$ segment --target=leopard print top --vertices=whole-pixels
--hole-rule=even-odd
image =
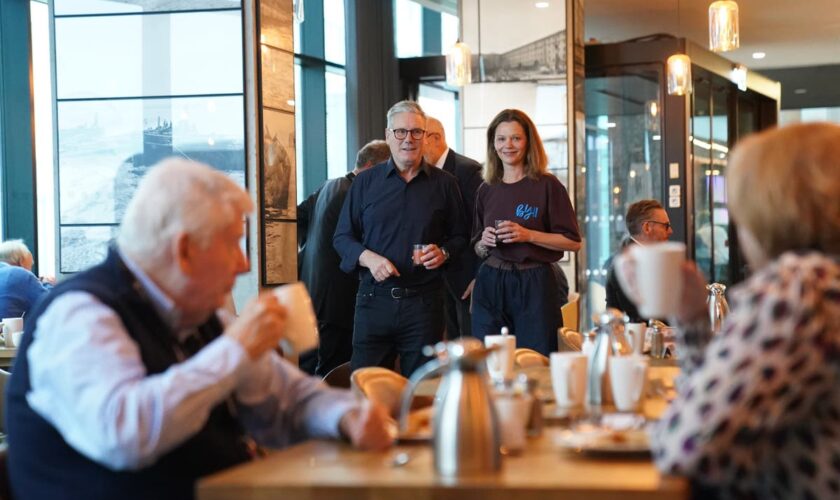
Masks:
[[[651,432],[653,454],[658,467],[667,473],[691,476],[695,486],[715,488],[721,496],[736,498],[840,498],[840,313],[840,260],[813,253],[786,253],[733,291],[731,312],[718,336],[711,340],[707,329],[690,328],[680,331],[683,378],[678,396]]]

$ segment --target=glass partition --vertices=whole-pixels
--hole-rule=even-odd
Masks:
[[[657,66],[610,70],[601,76],[587,76],[585,90],[586,132],[585,203],[583,210],[583,230],[586,237],[586,267],[583,272],[587,294],[587,303],[584,311],[599,311],[605,307],[605,284],[612,257],[626,235],[624,216],[629,205],[638,200],[649,198],[660,199],[662,163],[662,120],[661,69]]]
[[[693,165],[694,187],[694,221],[695,259],[699,268],[709,282],[730,284],[729,259],[730,255],[729,226],[729,214],[726,202],[726,182],[725,178],[729,149],[729,120],[728,103],[730,89],[728,83],[704,76],[698,76],[694,82],[694,88],[691,125],[691,161]]]

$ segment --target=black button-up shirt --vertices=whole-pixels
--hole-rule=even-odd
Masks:
[[[412,262],[412,248],[414,244],[436,244],[450,252],[450,260],[459,254],[467,243],[466,227],[461,205],[461,197],[455,177],[424,162],[416,176],[409,182],[405,182],[393,161],[389,160],[358,175],[352,186],[342,209],[333,241],[334,246],[341,258],[340,268],[348,274],[359,270],[362,283],[376,283],[369,270],[360,266],[358,261],[362,252],[367,249],[384,257],[397,267],[400,276],[391,276],[380,285],[392,287],[415,287],[431,284],[441,279],[442,268],[428,270],[421,266],[415,267]]]

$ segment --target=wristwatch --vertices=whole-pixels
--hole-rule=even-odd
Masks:
[[[448,261],[450,257],[450,255],[446,248],[444,247],[439,247],[444,257],[444,262]]]

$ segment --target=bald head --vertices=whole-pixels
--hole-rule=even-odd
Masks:
[[[442,154],[447,150],[448,146],[446,142],[445,132],[441,122],[437,119],[427,115],[426,128],[426,147],[424,151],[424,156],[427,163],[434,165],[438,162]]]

